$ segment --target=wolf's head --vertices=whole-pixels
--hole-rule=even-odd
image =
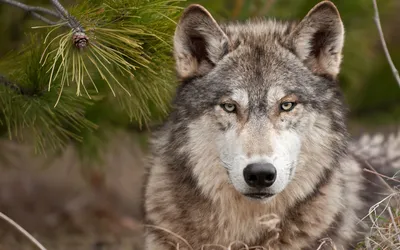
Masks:
[[[244,195],[257,199],[266,199],[284,191],[293,192],[293,196],[304,196],[306,192],[302,193],[296,189],[311,190],[324,181],[324,177],[337,164],[338,156],[343,153],[346,145],[345,114],[340,91],[335,79],[339,72],[344,36],[344,28],[337,9],[331,2],[325,1],[315,6],[301,22],[281,22],[263,19],[239,23],[217,24],[208,11],[199,5],[192,5],[185,10],[176,29],[174,40],[174,51],[177,73],[182,82],[178,89],[171,118],[176,133],[172,140],[181,141],[175,150],[189,159],[192,174],[203,192],[214,196],[222,185],[233,185],[237,191]]]

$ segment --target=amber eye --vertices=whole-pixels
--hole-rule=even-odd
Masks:
[[[294,102],[284,102],[280,104],[280,110],[283,111],[287,112],[293,110],[293,109],[296,105],[296,103]]]
[[[236,110],[236,105],[231,103],[223,103],[225,104],[221,104],[221,107],[228,113],[234,113]]]

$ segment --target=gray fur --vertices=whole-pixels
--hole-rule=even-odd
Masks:
[[[259,19],[242,23],[230,23],[218,25],[208,12],[200,5],[192,5],[186,9],[178,25],[174,40],[178,75],[182,81],[177,90],[172,112],[168,119],[154,135],[152,143],[152,152],[145,193],[146,223],[158,227],[149,229],[146,239],[146,249],[155,250],[175,249],[178,243],[182,250],[185,245],[176,235],[182,237],[195,249],[200,249],[205,244],[216,244],[227,246],[234,241],[240,241],[250,246],[261,246],[272,249],[316,249],[322,238],[330,237],[339,249],[348,249],[362,228],[357,222],[368,205],[362,193],[365,188],[362,176],[360,157],[364,160],[368,160],[361,149],[354,155],[352,150],[358,147],[350,143],[346,127],[346,108],[342,99],[342,94],[335,79],[339,71],[344,32],[342,23],[335,6],[329,2],[322,2],[312,9],[300,23]],[[273,196],[255,200],[245,197],[247,193],[258,191],[247,185],[242,174],[245,165],[255,162],[265,162],[273,164],[277,171],[277,178],[272,186],[261,190]],[[290,112],[281,111],[280,104],[287,101],[298,103]],[[222,108],[224,103],[234,103],[237,108],[235,113],[228,113]],[[398,145],[399,137],[393,137],[393,145]],[[398,157],[394,151],[390,156]]]

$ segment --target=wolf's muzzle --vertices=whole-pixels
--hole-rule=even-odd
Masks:
[[[260,188],[258,189],[269,187],[275,182],[276,176],[276,168],[270,163],[254,163],[246,166],[243,172],[244,178],[247,184],[251,187],[256,188]]]

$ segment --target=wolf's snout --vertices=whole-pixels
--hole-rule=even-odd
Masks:
[[[254,163],[246,166],[243,172],[245,181],[250,187],[259,188],[264,188],[269,187],[275,182],[276,176],[276,171],[275,166],[269,163]]]

